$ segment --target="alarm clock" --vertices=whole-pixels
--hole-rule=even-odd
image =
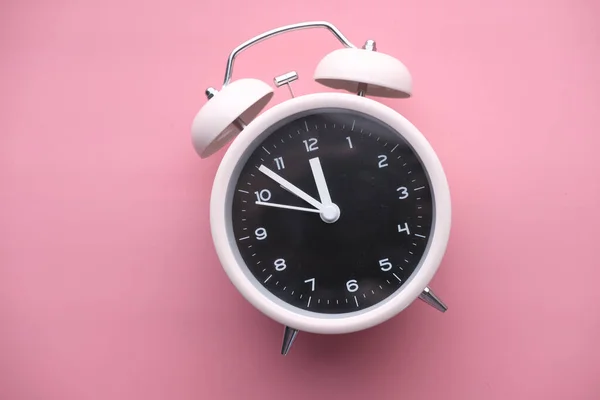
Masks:
[[[391,319],[418,298],[444,313],[448,307],[428,287],[442,261],[450,234],[451,204],[448,182],[439,159],[424,135],[403,115],[373,98],[407,99],[412,93],[412,78],[406,66],[396,58],[378,51],[375,41],[368,39],[362,47],[355,46],[331,22],[313,21],[284,26],[263,33],[241,44],[229,54],[222,89],[207,88],[208,100],[193,119],[191,133],[193,148],[202,159],[229,145],[217,170],[210,198],[210,229],[218,258],[228,278],[245,299],[257,309],[284,326],[281,354],[287,354],[299,332],[342,334],[366,329]],[[279,34],[307,28],[324,28],[335,36],[342,46],[327,55],[315,66],[314,79],[329,90],[295,96],[291,85],[299,76],[294,71],[275,77],[272,85],[253,78],[232,80],[234,61],[240,53],[255,44]],[[276,87],[289,87],[290,98],[267,109]]]

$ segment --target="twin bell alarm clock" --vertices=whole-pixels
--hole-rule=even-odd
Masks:
[[[233,50],[228,59],[222,89],[206,89],[208,100],[193,119],[191,133],[194,150],[204,159],[230,143],[216,174],[210,200],[210,225],[215,248],[225,273],[243,297],[257,309],[284,326],[281,354],[287,354],[300,331],[324,334],[342,334],[370,328],[395,316],[418,298],[442,312],[446,311],[446,306],[428,286],[440,264],[447,246],[451,221],[451,203],[448,183],[440,161],[422,133],[400,113],[372,98],[408,98],[412,91],[412,78],[405,65],[392,56],[379,52],[373,39],[355,47],[332,23],[317,21],[283,26],[254,37]],[[261,41],[283,33],[306,28],[326,28],[343,46],[328,54],[315,66],[314,79],[332,91],[295,96],[290,85],[299,76],[293,71],[274,78],[274,87],[288,86],[291,95],[289,99],[266,109],[275,91],[271,85],[256,79],[231,80],[235,57],[242,51]]]

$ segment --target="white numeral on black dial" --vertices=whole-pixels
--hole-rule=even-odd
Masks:
[[[310,278],[312,279],[308,279],[303,282],[308,283],[312,284],[311,285],[311,291],[314,291],[315,289],[315,278]]]
[[[399,199],[406,199],[409,195],[408,189],[405,187],[400,187],[396,189],[399,193]]]
[[[283,157],[278,157],[274,159],[274,161],[278,170],[281,170],[285,168],[284,161],[283,162]]]
[[[390,263],[388,258],[383,259],[379,260],[379,264],[381,268],[382,271],[388,271],[392,268],[392,264]]]
[[[274,265],[276,270],[278,271],[282,271],[286,269],[286,267],[285,260],[281,258],[276,260],[275,259]]]
[[[313,151],[318,149],[317,142],[318,144],[318,140],[315,138],[309,138],[308,140],[304,140],[303,142],[306,148],[307,153],[308,152]]]
[[[255,229],[255,234],[257,239],[260,240],[262,240],[266,239],[267,235],[266,229],[262,227]]]
[[[408,236],[409,234],[410,236],[410,231],[407,223],[404,223],[404,225],[400,224],[398,224],[398,231],[399,233],[406,232]]]
[[[257,201],[263,201],[265,202],[270,200],[271,196],[270,190],[264,189],[263,190],[257,191],[254,192],[257,198]]]
[[[347,139],[349,146],[349,148],[353,148],[352,142],[350,137],[349,136],[345,138]]]
[[[346,285],[349,292],[356,292],[359,288],[358,284],[356,280],[349,280]]]
[[[387,156],[385,155],[378,155],[379,163],[379,168],[387,167],[388,165],[386,161],[387,161]]]

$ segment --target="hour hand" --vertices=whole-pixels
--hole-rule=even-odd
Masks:
[[[309,160],[310,165],[319,195],[321,202],[324,206],[329,206],[333,204],[331,198],[324,175],[319,158],[316,157]]]
[[[309,160],[311,169],[323,208],[321,210],[321,219],[327,223],[334,223],[340,218],[340,210],[338,206],[332,202],[327,184],[321,165],[319,157],[316,157]]]

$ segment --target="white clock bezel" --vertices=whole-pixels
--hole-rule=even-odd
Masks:
[[[381,323],[395,316],[413,302],[425,289],[437,271],[447,247],[451,222],[451,203],[448,183],[442,166],[434,150],[417,128],[398,112],[383,104],[369,98],[343,93],[328,92],[309,94],[284,101],[261,114],[246,127],[232,143],[221,162],[215,177],[210,202],[210,217],[211,231],[217,255],[226,274],[242,296],[261,312],[279,323],[301,331],[326,334],[338,334],[363,330]],[[428,176],[432,191],[434,215],[430,241],[421,261],[411,278],[400,289],[378,304],[359,311],[340,314],[322,314],[293,307],[266,290],[247,268],[238,250],[232,227],[231,208],[234,189],[241,170],[254,150],[272,131],[272,127],[296,114],[323,108],[339,108],[361,112],[379,120],[396,130],[410,145],[420,159]]]

